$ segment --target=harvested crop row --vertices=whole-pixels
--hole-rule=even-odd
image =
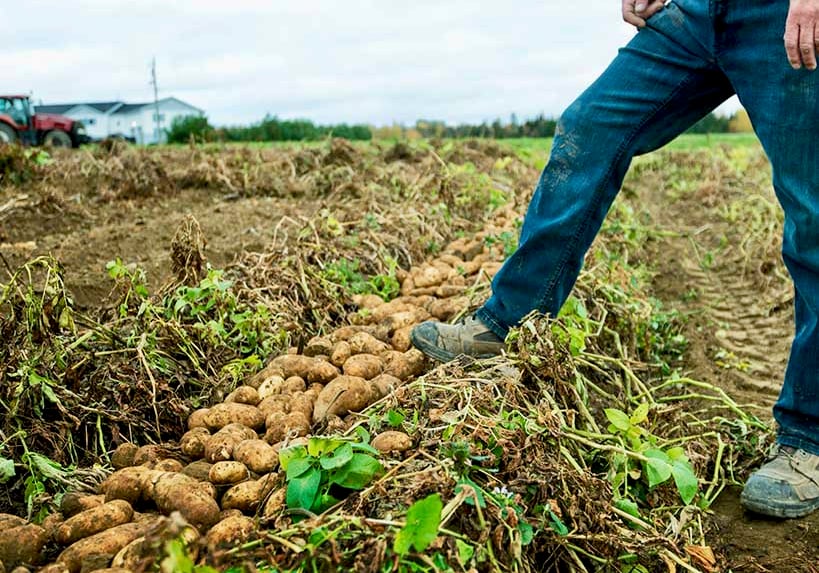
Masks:
[[[247,540],[261,529],[258,520],[268,524],[279,517],[285,504],[284,478],[279,469],[279,450],[306,442],[312,433],[341,434],[357,421],[358,414],[425,370],[425,358],[409,345],[409,329],[428,318],[450,319],[470,305],[469,289],[483,288],[497,269],[500,254],[479,237],[469,241],[460,239],[449,245],[438,259],[402,273],[402,295],[387,303],[372,294],[354,298],[359,309],[352,324],[308,341],[301,354],[295,349],[270,361],[266,367],[233,390],[223,402],[191,413],[187,431],[176,445],[138,447],[129,443],[122,444],[111,457],[116,470],[100,485],[100,495],[65,495],[60,513],[47,517],[48,530],[16,519],[14,533],[34,536],[28,553],[18,554],[2,545],[8,534],[0,531],[0,560],[8,567],[36,563],[47,545],[63,548],[55,562],[42,571],[89,571],[110,566],[131,570],[150,556],[146,539],[163,524],[158,514],[182,524],[189,541],[216,552],[224,544]],[[385,454],[405,452],[413,446],[411,437],[400,431],[386,431],[373,438],[372,446]]]

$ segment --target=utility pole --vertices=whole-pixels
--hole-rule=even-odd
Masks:
[[[161,143],[160,120],[158,98],[158,87],[156,73],[156,58],[153,56],[151,67],[151,80],[150,84],[153,86],[154,96],[154,115],[155,125],[156,143]]]

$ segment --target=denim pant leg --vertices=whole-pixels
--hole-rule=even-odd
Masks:
[[[733,94],[732,87],[715,63],[708,48],[713,33],[707,1],[681,0],[669,5],[650,19],[648,23],[619,54],[602,76],[566,110],[559,122],[550,159],[541,176],[524,221],[518,249],[505,263],[493,281],[493,295],[477,314],[495,333],[502,337],[527,314],[536,309],[555,316],[568,296],[582,267],[584,257],[621,185],[626,172],[634,155],[650,151],[668,142]]]
[[[819,454],[819,72],[790,69],[782,39],[789,5],[788,0],[735,0],[726,7],[724,33],[718,39],[718,55],[721,63],[746,108],[773,167],[773,184],[785,214],[783,245],[783,259],[795,283],[795,335],[783,386],[773,413],[779,425],[779,442]]]

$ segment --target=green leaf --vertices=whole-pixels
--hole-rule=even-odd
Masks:
[[[486,503],[484,493],[481,487],[477,485],[474,481],[465,476],[462,476],[455,488],[455,494],[459,494],[463,487],[463,485],[467,485],[471,487],[474,492],[474,496],[468,497],[465,501],[466,504],[474,507],[476,499],[479,507],[484,508],[486,507]]]
[[[333,506],[337,504],[340,500],[329,494],[325,493],[319,495],[314,502],[312,509],[315,513],[320,513]]]
[[[626,433],[631,426],[629,416],[621,410],[613,408],[608,408],[604,410],[604,412],[607,418],[616,429]]]
[[[310,456],[319,457],[325,454],[333,451],[345,443],[338,439],[319,437],[313,437],[309,439],[307,447],[307,452]]]
[[[10,479],[15,476],[15,466],[13,460],[2,457],[0,457],[0,484],[6,483]]]
[[[336,470],[331,474],[330,481],[342,487],[350,489],[358,490],[362,489],[371,482],[374,477],[384,469],[379,461],[367,454],[355,453],[347,464]]]
[[[646,421],[648,416],[649,408],[649,403],[641,403],[637,408],[632,414],[629,420],[632,425],[640,424]]]
[[[685,451],[682,447],[676,447],[668,449],[665,453],[672,462],[681,461],[688,461]]]
[[[394,551],[400,555],[405,555],[412,546],[418,552],[424,552],[436,538],[441,519],[441,514],[443,507],[440,495],[436,493],[414,503],[408,510],[405,524],[396,536],[394,543]]]
[[[289,463],[286,471],[287,479],[290,480],[299,477],[313,467],[313,459],[306,457],[292,459]]]
[[[286,494],[286,503],[289,508],[300,508],[308,510],[312,508],[317,496],[321,480],[321,471],[315,468],[313,468],[307,473],[288,482]]]
[[[359,452],[364,452],[372,454],[376,456],[380,455],[380,452],[369,444],[367,443],[359,443],[355,442],[357,443],[352,443],[352,447],[354,451]]]
[[[475,549],[472,545],[461,540],[456,538],[456,545],[458,552],[458,560],[462,567],[466,569],[475,553]]]
[[[551,529],[556,532],[560,536],[565,536],[569,534],[569,529],[560,518],[557,514],[555,514],[551,509],[547,509],[550,520],[549,524]]]
[[[401,413],[395,410],[390,410],[387,414],[387,421],[390,426],[394,427],[398,427],[404,422],[405,416]]]
[[[354,454],[352,444],[346,443],[338,448],[320,457],[320,464],[323,469],[329,470],[338,468],[346,464],[352,460]]]
[[[641,517],[637,503],[632,500],[624,498],[620,498],[615,501],[614,506],[618,509],[632,516],[637,518],[641,518]]]
[[[645,462],[646,471],[649,481],[649,487],[652,488],[668,480],[672,474],[671,464],[670,460],[666,454],[659,450],[654,449],[646,451],[644,455],[649,459]]]
[[[525,521],[521,520],[518,524],[517,528],[520,533],[521,539],[521,545],[526,546],[530,544],[534,538],[534,528],[530,524]]]
[[[288,468],[291,461],[295,459],[304,458],[307,454],[307,450],[302,446],[297,446],[283,449],[279,453],[279,460],[281,469],[287,471]]]
[[[672,462],[671,471],[676,485],[681,498],[686,505],[690,504],[696,495],[699,488],[698,479],[690,463],[686,460],[678,460]]]

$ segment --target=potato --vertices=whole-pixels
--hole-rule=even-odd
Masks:
[[[221,461],[214,464],[210,470],[208,480],[215,485],[222,485],[235,484],[250,478],[250,474],[248,469],[243,463],[236,461]]]
[[[57,557],[57,561],[66,565],[71,573],[80,573],[84,561],[90,558],[108,556],[107,562],[112,561],[110,556],[117,553],[124,547],[145,533],[151,527],[152,521],[142,523],[131,523],[123,524],[101,532],[76,542],[65,550]]]
[[[391,355],[386,361],[384,372],[404,381],[423,372],[426,362],[423,353],[413,348],[400,355]]]
[[[290,404],[290,412],[299,412],[303,414],[307,420],[311,420],[315,401],[317,397],[317,393],[313,398],[313,394],[300,393],[293,395]]]
[[[257,407],[267,419],[273,412],[280,412],[285,414],[289,412],[290,398],[286,395],[272,395],[261,401]]]
[[[195,459],[201,459],[205,454],[205,445],[206,441],[211,435],[209,430],[204,427],[197,427],[184,434],[180,440],[180,448],[183,453],[190,458]]]
[[[167,449],[158,445],[147,445],[138,448],[134,455],[133,461],[133,465],[144,465],[154,463],[164,458],[168,457]]]
[[[63,495],[60,504],[60,512],[67,518],[77,514],[88,509],[102,505],[105,501],[105,495],[97,495],[74,492],[69,492]],[[3,528],[2,518],[0,518],[0,529]]]
[[[134,458],[136,453],[139,448],[134,444],[126,442],[127,443],[120,444],[112,454],[111,459],[112,466],[116,469],[120,469],[137,464],[134,463]]]
[[[152,531],[146,536],[141,536],[135,539],[118,551],[110,562],[111,570],[122,571],[148,571],[153,570],[156,563],[158,554],[164,546],[167,536],[162,534],[158,535]],[[197,530],[191,526],[183,525],[181,533],[171,533],[175,538],[185,542],[186,552],[195,562],[198,555],[198,542],[200,535]],[[170,531],[178,531],[178,525],[170,519],[165,521],[171,526]],[[153,523],[161,524],[154,518]]]
[[[278,454],[276,450],[263,440],[257,439],[255,440],[246,440],[240,443],[234,450],[234,458],[237,462],[241,462],[250,470],[258,474],[265,474],[274,470],[278,465]]]
[[[126,467],[116,471],[100,484],[100,489],[104,496],[104,501],[108,502],[119,499],[127,501],[132,506],[143,498],[144,479],[150,479],[151,470],[142,466]],[[61,506],[62,511],[65,515],[70,516],[78,512],[72,512],[69,507]]]
[[[352,412],[357,412],[367,407],[371,401],[371,392],[369,382],[363,378],[353,376],[343,375],[330,382],[321,392],[314,406],[313,421],[318,422],[324,421],[328,416],[335,415],[340,416]]]
[[[297,392],[303,392],[306,388],[306,384],[305,377],[299,376],[291,376],[286,379],[282,389],[282,393],[289,394]],[[309,374],[309,368],[308,371]]]
[[[278,516],[286,505],[286,487],[283,487],[276,490],[268,496],[264,503],[262,511],[262,517],[265,519],[272,519]]]
[[[10,570],[24,563],[33,563],[37,561],[48,539],[47,531],[38,525],[30,524],[24,524],[0,529],[0,561]]]
[[[57,529],[64,523],[65,519],[64,515],[59,512],[47,515],[40,524],[46,531],[47,535],[50,540],[53,540]]]
[[[449,271],[446,271],[431,265],[425,265],[418,269],[413,269],[411,272],[412,279],[416,288],[422,288],[436,286],[443,282],[446,278]]]
[[[305,378],[313,362],[312,357],[294,354],[288,354],[277,357],[270,363],[281,368],[285,379],[294,376]]]
[[[181,473],[198,481],[204,481],[208,479],[210,469],[213,464],[204,460],[198,460],[184,467]]]
[[[383,362],[379,357],[371,354],[357,354],[352,356],[344,363],[343,370],[345,375],[362,378],[368,380],[374,378],[383,372]]]
[[[307,380],[308,382],[313,383],[325,384],[329,382],[340,374],[338,368],[329,362],[322,360],[316,360],[308,373]]]
[[[181,473],[163,473],[154,483],[153,490],[151,496],[160,511],[165,515],[169,515],[174,511],[179,511],[184,518],[192,525],[200,530],[208,528],[219,519],[219,508],[214,498],[199,485],[208,482],[199,482]]]
[[[447,298],[456,296],[461,294],[468,288],[464,285],[446,284],[441,284],[436,290],[436,296],[443,298]]]
[[[402,452],[408,450],[412,445],[412,440],[406,433],[398,431],[389,430],[381,433],[372,440],[371,445],[378,450],[384,453],[396,451]]]
[[[229,424],[208,438],[205,443],[205,459],[210,462],[226,461],[231,459],[234,447],[243,440],[248,439],[255,439],[257,436],[255,431],[240,424]]]
[[[288,436],[294,433],[298,436],[306,436],[310,431],[310,420],[303,412],[298,411],[287,414],[284,423],[285,432]]]
[[[283,428],[288,413],[276,411],[273,411],[266,419],[266,427],[268,430],[278,428]]]
[[[329,338],[317,336],[308,341],[307,345],[305,346],[303,354],[309,357],[314,357],[320,355],[328,355],[331,353],[333,344]]]
[[[167,458],[159,461],[153,464],[153,469],[160,471],[167,472],[181,472],[185,466],[180,461],[171,458]]]
[[[37,573],[69,573],[69,570],[67,566],[61,563],[52,563],[41,568],[37,570]],[[6,573],[4,568],[0,567],[0,573]]]
[[[414,326],[430,318],[430,314],[424,309],[417,307],[413,310],[396,313],[386,318],[382,323],[387,328],[389,333],[392,334],[397,330],[410,326]]]
[[[265,368],[249,378],[246,382],[246,384],[258,389],[267,381],[272,378],[279,377],[284,378],[284,371],[281,366],[271,361]]]
[[[264,416],[259,409],[251,405],[236,403],[222,403],[213,406],[205,417],[205,422],[207,426],[211,431],[218,430],[232,423],[238,423],[255,430],[260,429],[264,426]]]
[[[377,355],[384,350],[388,348],[388,345],[378,340],[370,334],[365,332],[359,332],[349,339],[349,344],[352,354],[370,354]]]
[[[344,363],[352,354],[351,346],[349,342],[343,340],[336,343],[333,348],[330,357],[330,362],[335,366],[341,368]]]
[[[406,326],[395,331],[391,338],[392,347],[397,351],[404,352],[410,348],[411,346],[410,334],[414,326]]]
[[[401,380],[394,376],[389,374],[381,374],[369,382],[377,390],[378,400],[393,392],[397,388],[401,385]]]
[[[372,330],[372,327],[357,325],[351,325],[338,328],[330,335],[330,339],[335,343],[342,341],[347,341],[354,335],[359,332],[369,332],[378,338]]]
[[[233,517],[243,516],[244,515],[240,510],[236,509],[230,509],[226,510],[222,510],[220,513],[220,517],[219,521],[222,521],[228,518]]]
[[[250,386],[238,386],[226,397],[225,402],[231,403],[232,402],[255,406],[260,402],[260,397],[257,389]]]
[[[86,510],[71,517],[58,527],[55,533],[55,539],[59,544],[68,545],[102,531],[131,521],[133,514],[133,509],[127,501],[121,500],[114,500],[99,506]]]
[[[27,520],[23,518],[10,514],[0,514],[0,531],[10,528],[15,527],[26,525],[28,524]]]
[[[371,309],[375,308],[384,304],[384,300],[380,296],[373,294],[367,294],[363,295],[354,295],[352,298],[353,303],[358,307],[362,309]]]
[[[469,299],[466,297],[455,297],[444,300],[437,300],[429,305],[428,309],[432,316],[441,321],[447,321],[469,306]]]
[[[254,513],[261,501],[263,484],[258,480],[250,480],[235,485],[226,491],[222,498],[221,502],[223,510],[234,509],[238,509],[245,513]]]
[[[262,401],[267,398],[274,395],[280,394],[284,385],[284,378],[280,376],[272,376],[267,379],[259,386],[257,391],[259,395],[260,401]]]
[[[487,275],[490,279],[494,277],[500,269],[504,263],[498,262],[490,261],[485,263],[481,267],[481,271]]]
[[[187,423],[189,430],[199,427],[206,427],[205,418],[209,412],[209,408],[202,408],[194,411],[189,417]]]
[[[206,536],[207,547],[210,552],[220,549],[233,548],[246,542],[256,530],[256,525],[253,519],[242,515],[229,517],[215,524],[208,532]]]

